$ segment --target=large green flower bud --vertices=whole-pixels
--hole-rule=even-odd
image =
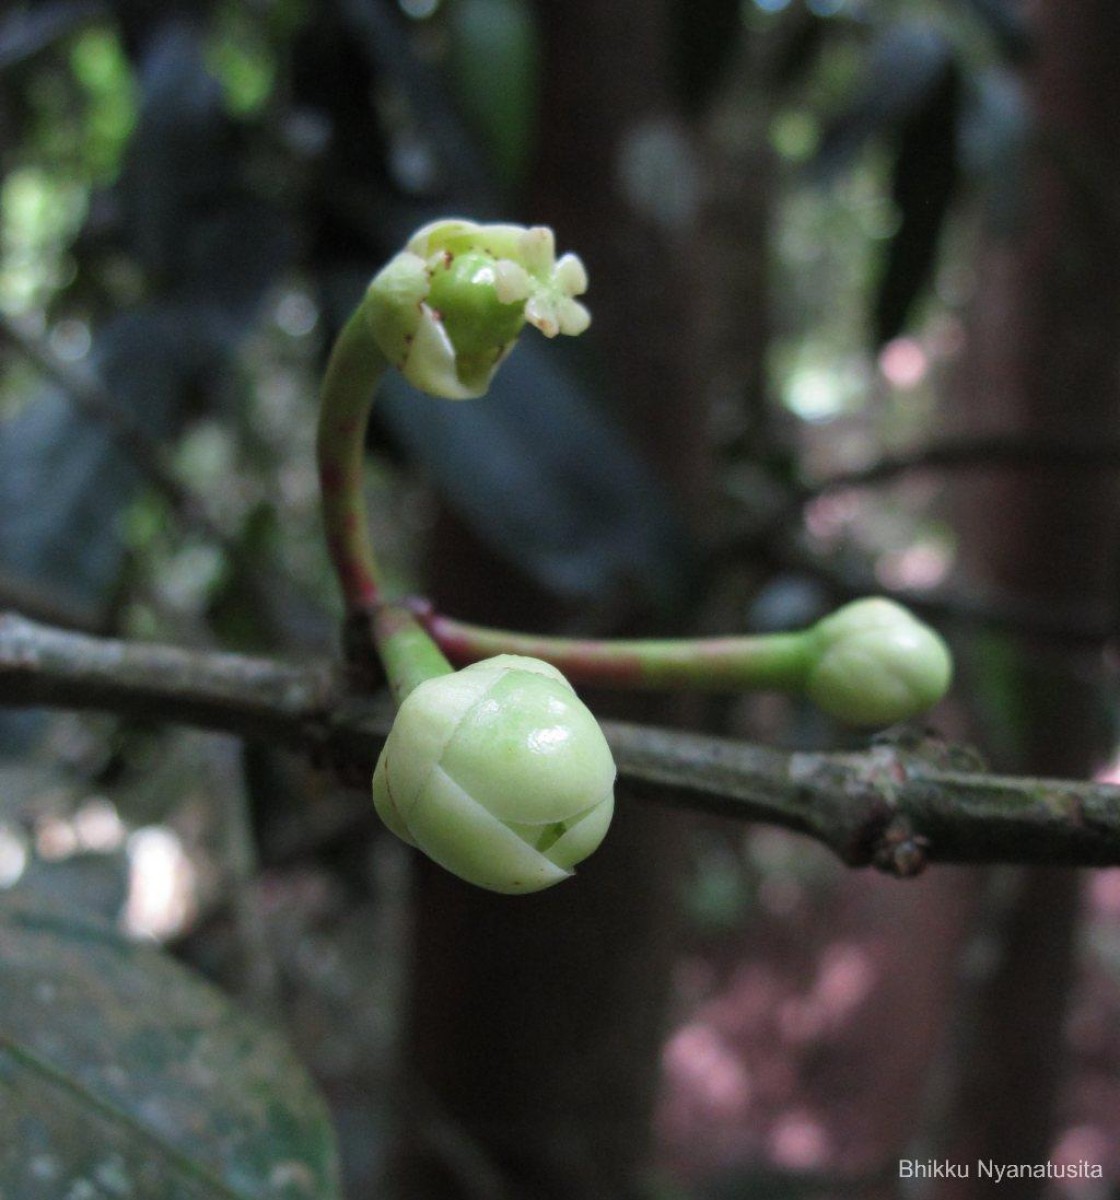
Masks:
[[[613,815],[614,760],[598,723],[559,671],[538,659],[501,655],[419,684],[404,699],[376,767],[372,784],[376,810],[390,830],[451,872],[478,886],[504,893],[535,892],[569,877],[574,866],[599,847]]]
[[[589,312],[574,297],[587,291],[587,276],[579,257],[569,253],[556,260],[552,229],[498,224],[480,225],[463,219],[444,219],[421,228],[372,281],[365,302],[375,340],[386,357],[417,388],[451,400],[484,395],[500,363],[508,355],[526,321],[548,336],[582,333],[590,323]]]
[[[805,687],[808,696],[825,711],[850,725],[886,725],[916,716],[936,704],[947,691],[952,675],[951,655],[941,637],[898,604],[883,598],[869,598],[847,604],[810,629],[811,657]]]

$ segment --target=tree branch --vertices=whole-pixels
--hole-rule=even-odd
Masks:
[[[853,599],[869,595],[882,595],[899,602],[927,620],[996,629],[1011,634],[1041,639],[1070,649],[1096,651],[1112,637],[1116,624],[1115,614],[1099,605],[1085,602],[1054,606],[1016,597],[987,588],[981,593],[952,588],[926,589],[884,586],[871,572],[823,559],[790,540],[774,537],[760,545],[749,535],[720,548],[719,561],[733,563],[749,558],[785,571],[794,571],[822,581],[839,599]]]
[[[945,438],[904,453],[882,455],[865,466],[837,473],[818,481],[805,483],[797,490],[795,503],[803,504],[823,494],[845,489],[863,487],[891,481],[901,475],[924,470],[1001,469],[1071,471],[1120,469],[1120,444],[1114,441],[1065,440],[1022,434],[1005,433],[986,436]]]
[[[0,344],[8,344],[22,354],[47,378],[54,382],[78,411],[103,425],[149,485],[166,500],[172,513],[187,526],[205,535],[228,552],[232,552],[232,541],[205,510],[202,500],[181,483],[167,467],[165,449],[111,394],[97,374],[76,364],[65,363],[52,354],[44,343],[21,329],[10,320],[0,317]]]
[[[619,766],[621,795],[781,826],[822,841],[851,866],[872,865],[898,876],[914,875],[929,862],[978,863],[1005,862],[1092,866],[1120,865],[1120,788],[1099,784],[986,775],[973,753],[914,730],[896,731],[857,753],[793,753],[717,737],[605,721],[603,725]],[[237,655],[189,651],[169,646],[98,638],[43,626],[14,614],[0,614],[0,705],[93,709],[197,725],[260,740],[300,746],[343,772],[367,779],[392,718],[386,702],[352,695],[334,665],[321,662],[299,665]]]
[[[830,493],[885,485],[904,475],[924,471],[941,472],[963,470],[1120,471],[1120,441],[1058,440],[1027,434],[1003,433],[986,436],[945,438],[901,454],[880,456],[866,465],[818,479],[795,482],[762,517],[747,517],[745,527],[716,548],[712,556],[714,564],[766,560],[822,578],[844,595],[854,597],[869,593],[885,594],[927,616],[977,623],[1065,644],[1096,648],[1115,633],[1116,613],[1094,605],[1055,606],[1003,595],[971,595],[958,591],[887,588],[868,573],[865,577],[839,570],[787,539],[789,530],[800,527],[805,506]]]

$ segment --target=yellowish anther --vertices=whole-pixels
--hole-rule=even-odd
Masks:
[[[526,270],[520,265],[508,259],[498,259],[495,264],[495,290],[500,302],[509,303],[528,299],[532,291],[531,280]]]

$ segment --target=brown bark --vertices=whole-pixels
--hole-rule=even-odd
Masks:
[[[914,875],[926,863],[1033,863],[1106,866],[1120,865],[1120,788],[1106,784],[998,776],[983,772],[971,751],[931,738],[880,738],[862,752],[790,752],[750,742],[606,720],[602,727],[614,754],[624,795],[630,800],[783,827],[816,839],[851,866],[873,865],[892,875]],[[14,614],[0,613],[0,707],[44,707],[103,711],[195,726],[306,752],[364,791],[393,719],[388,699],[358,700],[346,685],[336,662],[301,664],[145,642],[90,637],[41,625]],[[325,836],[341,836],[375,820],[365,797],[360,803],[308,818]]]
[[[1120,10],[1109,0],[1041,0],[1034,7],[1037,52],[1027,74],[1035,141],[1025,180],[1020,223],[1009,238],[993,238],[982,259],[962,408],[969,433],[1009,432],[1059,439],[1073,424],[1080,439],[1110,438],[1120,415],[1120,281],[1114,268],[1120,246],[1120,83],[1111,49],[1120,40]],[[1036,869],[1024,873],[1003,942],[1001,960],[980,1003],[971,1040],[976,1052],[958,1067],[965,1075],[947,1153],[954,1161],[1043,1162],[1047,1156],[1064,1055],[1062,1029],[1073,974],[1079,880],[1072,872]],[[1042,606],[1112,612],[1116,591],[1118,488],[1109,474],[1039,474],[991,474],[960,490],[962,564],[972,579]],[[1006,746],[1017,769],[1088,775],[1110,748],[1101,713],[1102,656],[1086,655],[1078,662],[1041,639],[1023,639],[1017,644],[1015,746]],[[936,1195],[958,1199],[986,1194],[983,1180],[948,1183]],[[1019,1180],[1017,1195],[1039,1194],[1039,1184]]]

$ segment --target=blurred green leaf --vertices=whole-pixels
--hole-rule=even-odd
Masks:
[[[927,102],[931,94],[942,82],[955,56],[955,46],[935,24],[921,20],[908,20],[891,24],[881,31],[868,48],[864,69],[860,75],[861,82],[847,105],[825,129],[814,165],[814,173],[827,183],[849,169],[854,159],[871,140],[895,134],[905,122]]]
[[[533,134],[537,121],[540,57],[539,36],[530,6],[522,0],[457,0],[448,7],[451,35],[451,74],[459,102],[469,123],[484,140],[499,178],[505,187],[515,186],[523,177],[533,149]]]
[[[932,278],[938,259],[942,233],[955,196],[960,173],[957,152],[959,119],[963,80],[955,61],[950,57],[945,60],[939,78],[900,124],[896,134],[897,149],[892,168],[892,197],[900,222],[889,243],[883,272],[874,302],[874,326],[877,342],[880,346],[905,330],[914,305]]]
[[[128,139],[135,127],[137,96],[131,69],[118,38],[106,29],[90,29],[76,39],[70,54],[70,62],[75,77],[85,91],[87,104],[81,148],[84,159],[94,179],[110,179],[117,170]]]
[[[0,1194],[7,1200],[48,1200],[126,1196],[136,1200],[327,1200],[340,1196],[334,1139],[322,1100],[284,1042],[151,946],[129,942],[110,927],[30,905],[10,895],[0,896]]]

